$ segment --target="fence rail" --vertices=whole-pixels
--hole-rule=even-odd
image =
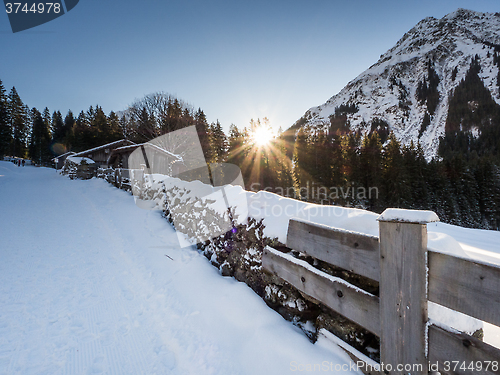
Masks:
[[[431,301],[495,325],[500,326],[500,267],[436,252],[427,249],[427,231],[426,222],[406,222],[402,220],[383,220],[383,214],[379,224],[379,237],[371,236],[293,219],[289,221],[287,240],[288,247],[330,264],[379,282],[380,296],[376,296],[362,290],[341,279],[331,276],[292,256],[268,247],[263,252],[263,268],[276,275],[306,294],[380,337],[381,347],[381,363],[395,365],[399,364],[422,365],[422,371],[412,371],[411,374],[428,374],[428,363],[439,363],[439,372],[447,374],[500,374],[498,366],[485,366],[492,362],[500,363],[500,350],[464,333],[452,332],[428,323],[427,302]],[[459,361],[462,365],[461,369],[449,365],[451,361]],[[391,375],[406,372],[390,371]],[[479,369],[479,362],[484,365]],[[474,370],[469,367],[474,363]]]
[[[97,172],[98,176],[113,184],[117,187],[121,189],[128,190],[132,190],[132,177],[133,175],[136,177],[141,173],[140,178],[142,181],[142,170],[125,169],[119,168],[107,168],[103,169],[99,169]],[[137,176],[133,174],[135,173]]]

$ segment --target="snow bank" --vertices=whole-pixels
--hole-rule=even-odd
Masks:
[[[294,373],[294,367],[319,364],[326,362],[348,369],[351,361],[341,350],[312,344],[303,333],[272,310],[247,286],[231,278],[223,278],[199,252],[178,247],[175,232],[157,212],[142,210],[131,203],[130,195],[113,188],[103,180],[72,181],[46,168],[18,168],[8,162],[0,162],[0,195],[4,197],[23,197],[19,199],[4,199],[0,213],[2,236],[0,248],[0,373],[16,375],[27,374],[172,374],[269,375]],[[49,212],[53,220],[39,220]]]
[[[180,199],[174,203],[183,205],[187,202],[200,201],[222,215],[229,206],[235,208],[239,214],[238,221],[244,224],[247,216],[258,220],[262,219],[265,226],[264,233],[269,238],[277,237],[280,242],[286,243],[289,219],[293,218],[378,237],[379,228],[378,220],[400,220],[408,222],[428,223],[428,249],[464,258],[475,259],[485,262],[500,264],[500,250],[497,245],[500,240],[500,232],[462,228],[437,222],[438,219],[434,212],[396,209],[388,209],[381,215],[365,210],[335,206],[326,206],[308,203],[285,197],[269,192],[261,191],[256,193],[245,191],[239,186],[226,185],[222,187],[215,187],[196,181],[188,182],[162,175],[147,176],[148,188],[159,191],[164,183],[166,189],[181,189],[183,194],[175,196]],[[429,316],[433,320],[470,334],[482,326],[482,322],[434,304],[429,305]],[[179,238],[187,244],[193,244],[186,238]],[[226,194],[226,200],[222,199],[221,190]],[[154,204],[157,208],[161,208],[161,201]]]
[[[288,227],[288,223],[291,218],[301,219],[320,224],[374,236],[379,236],[379,229],[378,220],[388,221],[401,220],[408,222],[428,222],[428,248],[434,251],[500,265],[500,232],[485,230],[464,228],[439,222],[436,214],[430,211],[405,210],[401,209],[388,209],[381,215],[366,210],[336,206],[319,205],[305,202],[264,191],[255,192],[245,191],[239,186],[226,185],[222,187],[214,187],[197,181],[189,182],[162,175],[153,175],[153,179],[150,183],[150,188],[160,190],[163,182],[168,190],[174,186],[188,191],[182,200],[210,199],[214,194],[222,189],[225,193],[230,206],[236,209],[240,222],[244,222],[247,215],[258,220],[262,219],[266,227],[265,234],[269,237],[276,237],[285,244]],[[220,200],[210,203],[210,207],[223,214],[226,206]],[[156,208],[161,209],[157,203]]]
[[[249,210],[249,215],[257,219],[263,219],[266,227],[265,234],[270,237],[277,237],[281,242],[286,243],[286,238],[288,227],[288,223],[291,218],[301,219],[316,223],[371,235],[378,236],[378,224],[376,220],[378,215],[369,211],[352,208],[346,208],[338,206],[328,206],[309,203],[278,195],[270,192],[261,191],[257,193],[247,192],[247,198]]]

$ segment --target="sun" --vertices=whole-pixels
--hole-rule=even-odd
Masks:
[[[252,138],[254,142],[256,145],[261,147],[265,146],[274,138],[274,134],[270,128],[262,126],[259,126],[253,131]]]

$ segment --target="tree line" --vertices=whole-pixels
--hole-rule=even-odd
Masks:
[[[271,128],[267,118],[252,120],[248,126],[239,128],[232,123],[226,135],[219,121],[209,123],[202,108],[195,109],[181,100],[165,93],[154,93],[136,101],[123,112],[105,114],[99,105],[80,112],[76,118],[70,110],[65,117],[58,111],[30,109],[23,103],[14,86],[8,95],[0,80],[0,155],[28,157],[40,164],[46,163],[53,157],[69,150],[77,152],[124,138],[140,143],[188,126],[195,125],[207,163],[231,163],[240,167],[247,191],[264,189],[310,202],[363,208],[380,213],[387,207],[434,210],[444,222],[475,228],[500,229],[500,109],[479,77],[480,61],[477,55],[472,61],[468,72],[451,95],[445,136],[440,139],[438,156],[432,160],[426,160],[421,144],[402,145],[390,131],[389,126],[383,119],[372,118],[367,134],[351,131],[347,114],[359,111],[354,104],[341,105],[330,118],[330,125],[327,129],[308,126],[304,118],[286,131],[280,131],[268,145],[259,145],[252,136],[259,128]],[[416,95],[421,104],[427,104],[421,129],[420,136],[430,123],[439,98],[437,87],[439,79],[430,60],[427,64],[427,76],[419,85]],[[500,59],[496,51],[492,59],[500,66]]]
[[[29,108],[22,100],[14,86],[8,95],[0,79],[0,157],[9,156],[30,159],[40,165],[50,165],[50,159],[69,151],[78,152],[126,138],[140,144],[160,135],[192,125],[196,125],[205,155],[208,161],[213,162],[219,159],[225,150],[222,126],[219,122],[208,124],[205,114],[201,109],[195,110],[179,99],[163,93],[154,93],[134,102],[126,111],[105,113],[100,105],[90,106],[87,111],[81,111],[76,117],[70,109],[65,117],[58,111],[50,112],[48,108],[40,111],[36,108]],[[222,143],[217,149],[215,145]]]
[[[391,132],[388,142],[383,145],[377,132],[362,136],[360,132],[354,132],[327,134],[321,131],[305,128],[299,131],[295,147],[292,173],[295,190],[299,198],[313,202],[363,208],[379,213],[389,207],[394,207],[435,211],[443,222],[474,228],[498,229],[500,225],[500,172],[498,160],[489,156],[481,157],[458,153],[426,161],[421,144],[402,145]],[[311,186],[317,187],[311,193]]]
[[[49,165],[52,158],[71,150],[76,152],[91,148],[123,138],[123,125],[116,113],[112,111],[109,115],[105,114],[100,106],[91,107],[86,111],[82,111],[76,118],[71,110],[63,117],[60,111],[51,112],[46,107],[42,112],[35,108],[29,108],[22,100],[14,86],[8,95],[0,79],[0,157],[7,155],[22,158],[28,158],[41,165]]]
[[[381,213],[386,207],[433,210],[439,215],[442,221],[473,228],[500,229],[500,107],[494,100],[479,75],[481,68],[480,58],[476,55],[471,61],[469,70],[450,96],[445,135],[440,138],[437,157],[432,160],[426,160],[421,144],[402,145],[393,134],[389,134],[387,123],[379,119],[372,119],[370,133],[351,132],[346,113],[356,111],[354,105],[338,107],[331,117],[328,131],[302,125],[296,133],[292,167],[293,184],[295,193],[299,198],[318,203],[336,204],[364,208]],[[437,88],[439,80],[431,61],[427,61],[427,76],[417,87],[416,95],[421,104],[427,105],[420,131],[420,137],[430,123],[439,99]],[[500,59],[496,50],[492,61],[500,67]]]

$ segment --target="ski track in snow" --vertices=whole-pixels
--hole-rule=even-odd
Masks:
[[[223,278],[202,255],[191,248],[179,249],[175,232],[158,212],[144,211],[134,205],[132,197],[100,180],[72,181],[50,169],[29,167],[19,168],[8,162],[0,163],[0,375],[63,374],[282,374],[291,372],[291,362],[313,364],[325,361],[342,364],[349,363],[349,357],[339,349],[327,349],[311,344],[299,330],[273,311],[247,286],[230,278]]]

